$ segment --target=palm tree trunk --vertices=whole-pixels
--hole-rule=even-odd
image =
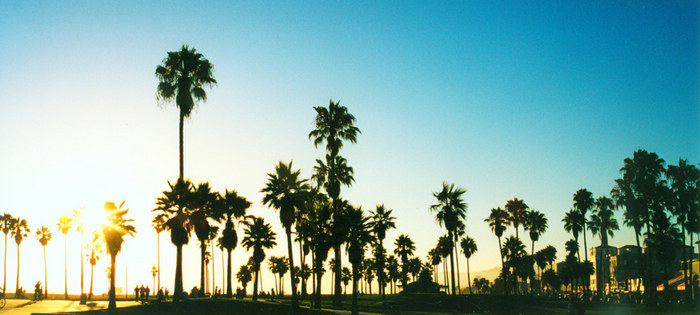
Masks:
[[[449,294],[449,284],[447,276],[447,263],[445,257],[443,259],[443,283],[445,287],[446,294]]]
[[[339,244],[334,247],[335,258],[336,262],[334,273],[334,294],[333,305],[338,307],[342,305],[341,286],[341,267],[342,263],[341,258],[341,245]]]
[[[211,255],[212,271],[211,290],[211,294],[214,295],[216,287],[215,283],[215,255],[214,257],[215,252],[215,248],[213,242],[213,240],[210,240],[210,245],[212,248]]]
[[[682,238],[682,249],[683,269],[685,289],[684,294],[684,301],[686,304],[689,300],[690,286],[688,279],[688,275],[687,268],[688,264],[686,244],[685,241],[686,241],[685,224],[681,224],[682,234],[681,232]],[[691,250],[692,248],[692,242],[691,244]]]
[[[19,288],[19,283],[20,265],[20,255],[19,244],[17,244],[17,266],[16,285],[16,291],[17,292]],[[16,293],[16,297],[18,297],[17,294],[18,293]]]
[[[257,270],[258,271],[255,271],[254,279],[253,296],[252,300],[255,301],[257,301],[258,280],[259,274],[259,265],[258,263]]]
[[[115,275],[116,271],[115,267],[116,259],[116,255],[110,255],[110,261],[111,265],[110,274],[110,281],[109,300],[108,309],[112,310],[116,309],[116,302],[115,281]]]
[[[83,234],[84,234],[81,230],[80,249],[81,247],[80,261],[80,265],[81,273],[80,277],[81,295],[81,299],[82,301],[82,296],[84,293],[84,272],[83,261],[84,263],[83,254]]]
[[[501,239],[500,237],[496,237],[498,238],[499,249],[499,253],[500,253],[502,267],[501,274],[504,275],[505,268],[504,263],[502,248]],[[508,290],[507,279],[503,278],[504,283],[505,295],[507,295],[509,294]]]
[[[274,283],[273,290],[277,289],[276,290],[278,294],[279,292],[279,282],[277,278],[277,273],[272,272],[274,277],[273,285]]]
[[[380,285],[380,290],[379,288],[382,298],[382,300],[385,300],[385,291],[384,282],[385,284],[384,270],[383,239],[379,239],[379,248],[378,252],[379,254],[377,258],[379,258],[378,262],[377,263],[379,267],[378,270],[382,272],[378,272],[378,278]]]
[[[221,250],[221,255],[222,269],[222,273],[223,274],[225,269],[224,266],[224,251],[222,247]],[[226,286],[225,279],[226,279],[222,274],[222,291],[223,291]]]
[[[68,298],[67,289],[67,234],[64,234],[64,297],[67,301]]]
[[[467,259],[468,279],[469,293],[471,296],[472,292],[470,276],[469,257],[468,259],[467,257]]]
[[[647,253],[647,275],[646,280],[644,284],[645,288],[645,295],[648,297],[644,300],[648,303],[652,303],[655,298],[656,287],[653,283],[653,278],[652,271],[653,273],[652,265],[651,252],[650,249]],[[647,235],[651,235],[650,230],[650,223],[646,223],[647,231]]]
[[[200,255],[201,253],[200,260],[200,287],[199,287],[201,292],[205,292],[205,258],[206,246],[206,242],[201,242],[200,247]]]
[[[6,266],[7,248],[7,233],[5,233],[5,238],[4,257],[4,269],[3,276],[4,274],[3,281],[3,295],[5,295],[6,287],[6,274],[7,274],[6,270]]]
[[[183,293],[182,272],[182,245],[177,245],[176,264],[175,280],[173,298],[173,303],[178,303],[182,297]]]
[[[179,131],[179,163],[180,161],[179,170],[179,177],[180,179],[184,179],[184,120],[185,116],[183,110],[180,110]]]
[[[44,286],[45,292],[44,290],[44,295],[46,298],[48,289],[47,288],[47,266],[46,257],[45,246],[41,246],[43,247],[44,265],[45,276]]]
[[[455,295],[456,292],[455,287],[455,280],[454,261],[454,253],[452,250],[450,253],[450,258],[451,284],[452,290],[451,294],[454,295]]]
[[[226,280],[227,278],[226,290],[226,294],[227,298],[231,298],[232,296],[232,288],[231,277],[232,273],[231,258],[231,250],[227,249],[228,260],[227,269],[227,273]],[[257,289],[257,282],[255,286]],[[257,275],[256,277],[256,282],[257,280]]]
[[[694,256],[693,241],[693,233],[691,232],[689,233],[688,233],[690,237],[690,247],[691,251],[690,255],[691,259],[691,263],[688,266],[689,272],[692,278],[693,273],[692,272],[692,257]],[[694,295],[695,287],[694,282],[690,285],[686,285],[686,291],[689,287],[690,289],[690,299],[694,300],[695,298],[695,293]]]
[[[587,250],[586,233],[586,226],[584,222],[582,232],[583,232],[584,244],[584,255],[585,261],[588,261],[588,257],[589,255]]]
[[[357,264],[355,263],[353,264],[352,265],[352,291],[353,289],[352,296],[352,302],[351,315],[359,315],[358,304],[358,288],[357,284],[358,276],[358,271]]]
[[[292,246],[291,231],[291,227],[286,227],[287,240],[287,244],[289,255],[290,274],[291,280],[292,302],[292,308],[294,309],[298,308],[299,304],[298,303],[296,291],[295,274],[293,258]]]
[[[321,286],[322,274],[321,270],[323,261],[322,263],[317,257],[315,260],[315,269],[316,277],[317,277],[315,285],[316,285],[315,290],[315,298],[314,307],[318,309],[322,308],[321,307]]]
[[[457,244],[458,238],[456,234],[455,236],[454,249],[456,260],[457,280],[457,284],[458,294],[461,295],[461,290],[460,275],[459,260],[459,256]]]
[[[91,264],[91,270],[90,285],[88,298],[90,301],[93,295],[93,285],[94,265]]]
[[[159,289],[160,291],[161,283],[160,285],[161,273],[160,260],[160,256],[159,251],[160,253],[159,247],[160,249],[159,234],[161,233],[157,233],[157,259],[158,277],[158,281],[157,283],[158,285],[156,289],[156,291],[157,293]]]

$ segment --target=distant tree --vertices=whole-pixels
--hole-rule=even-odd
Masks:
[[[525,216],[524,229],[529,231],[529,235],[532,242],[531,255],[534,255],[534,245],[536,241],[538,241],[540,236],[546,231],[547,227],[548,220],[543,213],[534,209],[526,211]]]
[[[245,237],[242,240],[241,244],[248,250],[253,249],[253,258],[255,265],[255,272],[253,294],[253,301],[257,301],[258,276],[260,268],[260,264],[264,261],[265,257],[264,249],[269,249],[277,245],[276,240],[276,233],[272,230],[272,226],[262,218],[250,216],[248,221],[243,221]]]
[[[407,286],[408,278],[408,258],[413,255],[413,253],[415,250],[415,244],[406,234],[402,234],[396,239],[395,243],[396,247],[394,253],[401,258],[402,284],[402,288],[405,290]]]
[[[467,269],[468,279],[467,279],[469,286],[469,293],[472,294],[469,265],[469,260],[473,254],[477,252],[477,246],[473,238],[469,237],[470,236],[465,236],[460,243],[460,247],[461,247],[463,253],[467,259]]]
[[[156,266],[152,266],[150,270],[150,272],[153,278],[153,286],[155,291],[159,290],[158,289],[156,286],[156,276],[158,273],[158,268]]]
[[[161,289],[160,280],[161,276],[160,267],[160,244],[159,237],[160,233],[166,229],[165,224],[164,216],[158,214],[152,221],[152,226],[155,230],[157,235],[157,258],[158,278],[156,290]]]
[[[492,232],[497,236],[498,240],[499,248],[499,252],[501,256],[502,270],[505,269],[505,265],[504,260],[501,241],[501,238],[507,227],[507,223],[509,222],[509,216],[508,212],[499,207],[498,208],[492,209],[489,216],[483,222],[488,222]],[[506,295],[509,293],[505,290]]]
[[[390,229],[396,228],[395,222],[396,218],[392,216],[392,210],[385,208],[384,204],[376,206],[376,210],[374,212],[370,210],[372,231],[373,231],[378,241],[378,245],[380,249],[378,252],[382,253],[384,249],[383,242],[386,236],[386,231]],[[378,273],[378,281],[380,284],[379,288],[383,299],[385,298],[385,291],[384,284],[386,281],[384,272]],[[375,259],[377,263],[377,270],[384,270],[384,266],[385,264],[383,255],[378,255]]]
[[[117,207],[113,202],[109,201],[104,204],[107,223],[102,226],[102,233],[106,246],[107,252],[110,256],[110,267],[111,265],[109,300],[108,309],[112,310],[116,309],[116,292],[115,288],[116,258],[117,254],[121,251],[124,240],[124,236],[133,236],[136,232],[135,227],[129,223],[134,220],[123,217],[128,213],[129,209],[123,209],[124,201]]]
[[[343,290],[343,294],[346,295],[347,293],[347,286],[350,281],[352,278],[350,269],[344,266],[341,272],[341,282],[342,280],[344,286]]]
[[[566,212],[562,222],[564,222],[564,229],[568,232],[572,233],[575,241],[578,242],[578,237],[583,228],[583,221],[585,221],[585,217],[576,209],[570,209],[570,211]],[[580,259],[580,255],[577,250],[578,261]]]
[[[179,172],[179,179],[184,181],[184,120],[189,117],[196,104],[196,101],[206,101],[207,97],[204,87],[207,86],[211,87],[218,83],[213,76],[213,65],[200,53],[184,44],[179,51],[175,51],[167,52],[168,56],[163,59],[162,63],[156,67],[155,73],[158,79],[159,83],[157,87],[157,96],[158,100],[168,102],[174,100],[176,106],[179,110],[179,159],[180,163]]]
[[[506,264],[508,267],[513,269],[513,275],[518,275],[520,269],[522,269],[521,260],[526,254],[525,250],[525,246],[519,238],[513,236],[509,236],[506,240],[502,249],[502,253],[506,260]],[[516,279],[516,283],[514,283],[514,291],[517,296],[518,291],[517,278]]]
[[[72,216],[73,220],[73,225],[78,233],[80,234],[80,246],[81,250],[80,255],[80,276],[81,298],[84,294],[84,266],[82,257],[84,256],[83,249],[83,238],[85,230],[85,225],[83,216],[85,211],[84,207],[79,207],[75,209],[74,208]]]
[[[208,182],[198,183],[196,188],[191,193],[190,206],[193,210],[190,216],[189,221],[194,230],[196,236],[199,242],[200,252],[200,289],[204,292],[206,287],[205,282],[206,255],[208,242],[212,227],[211,221],[220,222],[222,218],[222,214],[217,206],[219,193],[212,191]]]
[[[586,229],[587,215],[588,211],[592,209],[594,205],[594,199],[591,192],[586,189],[579,189],[574,195],[573,199],[574,203],[574,207],[580,214],[583,217],[582,222],[582,229],[584,240],[584,246],[585,260],[588,260],[588,255],[586,239],[586,235],[587,227]]]
[[[66,216],[61,216],[57,225],[58,230],[64,235],[64,298],[68,300],[67,287],[67,235],[69,231],[73,228],[73,218]]]
[[[7,273],[6,269],[7,247],[7,238],[8,232],[9,234],[12,229],[13,224],[16,219],[11,215],[5,212],[4,215],[0,216],[0,226],[2,229],[2,231],[5,235],[4,258],[4,262],[3,266],[4,270],[3,275],[3,293],[4,295],[7,287],[6,284],[6,277]]]
[[[251,271],[248,265],[242,265],[239,267],[239,271],[235,274],[237,279],[241,284],[244,291],[245,293],[247,286],[247,285],[252,279]]]
[[[93,231],[91,240],[85,246],[88,252],[86,255],[87,260],[91,266],[90,285],[88,296],[88,300],[91,300],[93,293],[93,283],[94,267],[99,260],[101,255],[104,253],[102,249],[102,243],[99,231]]]
[[[368,221],[371,219],[365,216],[361,208],[350,208],[347,213],[348,235],[348,240],[346,250],[352,268],[351,277],[353,284],[352,303],[351,314],[359,314],[358,303],[358,284],[360,277],[360,273],[361,265],[364,257],[365,247],[375,240],[371,232],[372,224]],[[344,281],[344,282],[347,287],[347,281]],[[343,278],[342,273],[340,278]]]
[[[401,279],[401,275],[399,267],[398,259],[394,255],[390,255],[392,256],[387,257],[386,264],[387,273],[389,281],[392,283],[392,293],[395,293],[396,282]]]
[[[226,284],[226,296],[230,298],[232,295],[232,280],[231,282],[232,269],[231,252],[236,248],[238,241],[238,237],[234,225],[234,218],[239,220],[239,223],[246,223],[241,219],[245,217],[246,211],[252,205],[245,197],[238,195],[237,191],[233,190],[229,192],[228,188],[225,192],[224,196],[220,196],[217,204],[225,218],[225,224],[222,235],[219,239],[221,246],[226,249],[227,255]],[[261,232],[256,230],[256,233]]]
[[[42,226],[36,230],[36,238],[42,246],[43,251],[44,263],[44,275],[45,273],[44,290],[45,288],[44,294],[46,297],[47,293],[47,271],[46,254],[45,247],[51,239],[52,235],[48,227]]]
[[[457,242],[457,233],[456,233],[458,222],[464,220],[466,217],[467,206],[463,199],[462,195],[466,193],[466,190],[447,183],[443,181],[443,186],[441,191],[432,193],[439,203],[430,206],[431,211],[436,211],[436,221],[447,230],[448,236],[452,242],[450,250],[450,262],[452,285],[452,295],[456,294],[455,286],[454,257],[453,253]]]
[[[556,292],[554,291],[558,290],[561,285],[561,281],[554,270],[552,269],[547,269],[542,275],[542,281],[545,286],[548,287],[551,292]]]
[[[509,223],[512,224],[516,231],[516,237],[519,238],[518,231],[519,226],[525,224],[527,211],[529,208],[525,202],[517,198],[511,199],[513,200],[508,200],[505,206],[505,210],[509,213]]]

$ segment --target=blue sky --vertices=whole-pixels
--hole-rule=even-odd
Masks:
[[[444,179],[468,190],[467,233],[476,239],[479,251],[470,262],[472,271],[498,266],[497,242],[483,222],[489,210],[516,196],[548,216],[550,228],[536,247],[552,244],[562,252],[566,235],[560,222],[576,189],[587,188],[597,196],[609,193],[624,159],[640,148],[655,152],[674,165],[680,157],[700,163],[700,74],[699,9],[696,2],[598,1],[583,3],[490,1],[456,2],[280,2],[193,3],[161,2],[4,2],[0,3],[0,145],[4,150],[0,171],[0,210],[27,218],[33,229],[44,224],[54,229],[57,218],[82,205],[98,213],[104,200],[128,201],[139,230],[135,240],[128,240],[117,264],[129,267],[130,283],[151,281],[141,257],[155,250],[155,235],[149,224],[155,199],[177,175],[177,110],[170,104],[156,104],[154,70],[168,52],[187,44],[194,46],[214,64],[218,84],[185,125],[185,174],[196,182],[209,180],[216,190],[235,189],[254,202],[252,213],[265,216],[281,232],[277,214],[261,205],[259,191],[278,160],[291,161],[308,177],[315,159],[323,155],[306,137],[313,126],[314,106],[326,106],[329,99],[340,100],[356,117],[362,133],[356,145],[346,145],[342,152],[356,171],[356,183],[342,193],[349,201],[368,210],[383,202],[398,217],[397,228],[386,235],[391,242],[401,233],[409,234],[417,243],[417,254],[423,258],[442,232],[427,209]],[[189,247],[185,288],[198,283],[197,251],[194,242]],[[33,238],[22,245],[22,255],[39,267],[41,249]],[[610,242],[615,246],[633,242],[632,230],[623,227]],[[47,250],[50,259],[61,259],[61,236],[56,233]],[[49,275],[49,290],[60,291],[61,269],[57,263]],[[166,236],[161,239],[161,258],[175,256]],[[27,288],[41,275],[21,272],[21,280]],[[8,282],[14,285],[14,256],[8,254]],[[172,266],[163,263],[164,284],[171,286]],[[236,248],[234,267],[245,262],[249,254]],[[77,253],[70,272],[77,275]],[[588,246],[600,242],[589,235]],[[269,255],[285,255],[281,247]],[[77,282],[71,282],[71,291],[79,290]]]

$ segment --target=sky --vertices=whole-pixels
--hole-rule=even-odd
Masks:
[[[277,230],[279,244],[286,242],[277,212],[262,205],[260,190],[278,162],[291,160],[306,178],[324,149],[314,147],[307,134],[314,128],[315,106],[327,106],[330,99],[340,101],[356,118],[361,133],[356,144],[346,144],[341,152],[355,171],[355,183],[341,192],[342,197],[368,211],[383,203],[397,217],[395,229],[387,232],[387,249],[392,252],[397,235],[408,234],[416,243],[416,255],[423,259],[444,232],[428,209],[444,180],[467,190],[467,234],[475,239],[479,250],[470,260],[470,270],[487,270],[500,265],[496,238],[483,221],[491,210],[516,197],[546,214],[550,226],[535,247],[555,246],[561,259],[568,236],[561,221],[577,189],[586,188],[596,196],[608,195],[625,159],[639,149],[651,150],[673,165],[681,158],[700,163],[700,9],[697,1],[588,1],[583,3],[500,1],[437,2],[433,1],[368,1],[360,4],[346,1],[165,2],[1,1],[0,12],[0,211],[27,219],[32,231],[45,224],[55,232],[47,248],[49,292],[62,293],[64,236],[55,230],[58,218],[83,205],[96,227],[105,201],[125,201],[138,233],[127,240],[117,259],[117,286],[153,285],[149,271],[156,263],[156,234],[150,224],[156,199],[178,175],[178,111],[172,103],[157,103],[155,68],[169,52],[190,44],[213,63],[217,84],[185,123],[185,176],[196,183],[208,181],[215,190],[235,189],[253,203],[249,213],[264,217]],[[31,236],[20,245],[20,285],[27,289],[43,278],[41,245]],[[67,233],[69,293],[80,293],[79,233]],[[160,236],[162,286],[173,287],[175,249],[166,233]],[[185,249],[184,288],[199,285],[199,251],[194,240]],[[7,291],[14,292],[18,249],[10,239],[7,246]],[[107,292],[106,256],[95,266],[95,292]],[[634,243],[633,231],[624,226],[610,242],[614,247]],[[241,247],[233,251],[234,272],[251,255]],[[221,253],[214,252],[216,284],[221,287]],[[273,276],[265,269],[263,290],[271,289]],[[285,246],[278,246],[267,255],[286,256]],[[589,232],[588,247],[600,244]],[[85,264],[86,291],[90,274]],[[323,286],[331,286],[328,274]]]

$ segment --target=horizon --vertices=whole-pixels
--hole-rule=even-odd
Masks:
[[[361,133],[356,144],[346,143],[341,151],[355,171],[355,184],[340,191],[343,198],[367,211],[382,203],[394,213],[397,228],[387,231],[385,246],[392,253],[397,235],[410,234],[422,261],[444,232],[428,209],[443,180],[467,190],[467,234],[475,239],[479,250],[470,260],[470,269],[484,271],[500,265],[496,239],[484,221],[489,211],[516,197],[545,214],[550,225],[535,247],[555,246],[559,262],[564,256],[564,242],[570,238],[560,223],[577,189],[586,188],[595,196],[609,195],[625,159],[641,148],[658,154],[669,165],[683,158],[696,165],[700,162],[700,7],[697,2],[564,4],[385,2],[367,4],[274,2],[219,4],[210,2],[172,5],[129,1],[122,3],[39,2],[33,3],[0,2],[0,44],[4,49],[0,64],[0,146],[6,149],[0,168],[0,212],[26,218],[33,232],[21,244],[20,286],[29,289],[44,276],[41,247],[32,235],[43,224],[54,234],[47,248],[50,293],[62,293],[62,236],[56,229],[57,220],[81,206],[100,213],[105,201],[125,202],[138,233],[127,239],[117,259],[117,286],[122,286],[129,268],[127,293],[135,284],[153,284],[149,271],[157,258],[142,256],[156,251],[156,235],[150,224],[156,199],[178,175],[177,108],[156,102],[156,67],[168,53],[188,43],[214,64],[218,85],[207,91],[208,101],[199,103],[185,124],[185,177],[196,183],[208,181],[216,192],[233,188],[253,203],[248,213],[263,217],[276,230],[278,246],[265,254],[286,257],[285,238],[277,211],[262,206],[260,189],[278,161],[291,161],[308,179],[314,162],[325,153],[308,139],[315,115],[312,106],[327,106],[329,99],[339,101],[356,117]],[[194,239],[184,248],[184,290],[199,286],[199,252]],[[175,252],[167,232],[161,235],[162,285],[173,290]],[[69,294],[79,293],[78,233],[68,234]],[[610,241],[611,246],[634,245],[634,233],[622,223],[622,210],[615,211],[621,228]],[[9,240],[7,263],[7,287],[14,289],[16,262],[14,241]],[[107,291],[104,273],[108,260],[104,256],[95,268],[95,292]],[[232,253],[234,274],[250,255],[239,245]],[[264,261],[264,289],[271,289],[273,277]],[[215,252],[216,281],[221,284],[220,250]],[[587,233],[589,250],[601,241]],[[85,263],[85,291],[89,286],[89,265]],[[324,292],[330,292],[329,272],[324,277]],[[522,241],[531,249],[526,234]]]

